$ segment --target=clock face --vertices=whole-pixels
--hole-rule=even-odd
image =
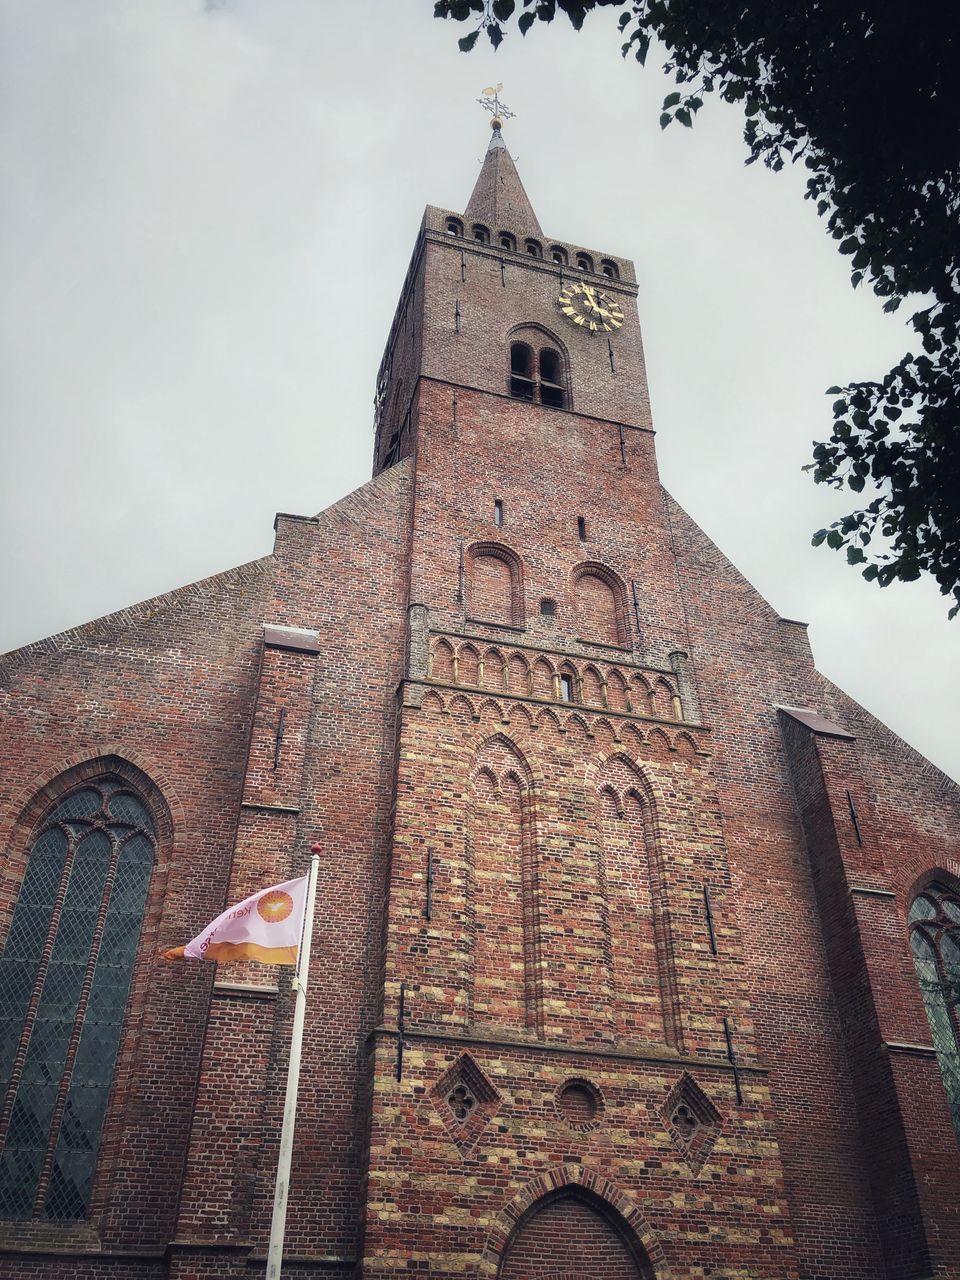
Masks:
[[[620,328],[623,323],[623,313],[617,301],[604,290],[579,281],[565,287],[558,298],[558,306],[572,323],[592,333],[603,331],[610,332]]]

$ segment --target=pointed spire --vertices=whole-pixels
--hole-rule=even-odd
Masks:
[[[500,118],[495,116],[492,122],[493,131],[479,176],[465,211],[465,218],[480,222],[492,228],[503,228],[521,234],[530,234],[542,239],[543,233],[502,135]]]

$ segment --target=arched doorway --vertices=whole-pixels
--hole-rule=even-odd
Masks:
[[[654,1273],[646,1253],[630,1228],[620,1215],[600,1197],[583,1187],[571,1185],[546,1194],[529,1207],[517,1223],[508,1240],[497,1274],[499,1280],[653,1280]]]

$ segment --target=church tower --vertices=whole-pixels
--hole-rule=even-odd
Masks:
[[[803,624],[777,615],[660,485],[631,261],[545,235],[507,148],[498,114],[476,187],[463,211],[426,208],[377,380],[373,479],[317,516],[278,514],[273,555],[0,658],[0,1272],[17,1280],[235,1280],[264,1274],[292,1010],[288,973],[261,965],[163,964],[156,957],[259,888],[302,874],[309,845],[323,846],[283,1269],[289,1280],[398,1280],[414,1273],[455,1280],[956,1280],[960,1255],[960,859],[960,798],[954,785],[816,671]]]
[[[904,1236],[919,1229],[924,1193],[906,1210],[898,1191],[912,1158],[906,1134],[881,1175],[871,1171],[871,1102],[862,1089],[859,1033],[824,1037],[823,945],[814,918],[795,918],[797,841],[795,805],[835,807],[843,845],[862,838],[842,805],[869,807],[869,786],[827,791],[809,777],[810,757],[854,744],[813,666],[803,624],[779,618],[728,565],[659,485],[632,263],[616,254],[545,237],[495,119],[486,158],[465,212],[427,208],[379,376],[375,470],[412,465],[408,664],[401,697],[381,1023],[375,1037],[364,1274],[394,1277],[414,1258],[442,1258],[442,1273],[547,1280],[562,1275],[777,1277],[906,1274]],[[851,920],[826,940],[834,996],[843,1008],[865,959],[851,959]],[[871,913],[887,901],[856,847],[847,876],[855,907]],[[837,1238],[836,1203],[860,1245],[855,1259]],[[783,1045],[805,1040],[798,1021],[816,1038],[783,1063]],[[813,852],[821,833],[804,831]]]
[[[675,1196],[677,1171],[694,1180],[723,1134],[727,1207],[710,1187],[710,1214],[734,1215],[750,1245],[750,1276],[798,1276],[765,1073],[760,1067],[714,772],[711,736],[700,710],[669,504],[658,479],[632,264],[618,255],[544,237],[496,120],[484,164],[464,214],[428,207],[381,368],[376,470],[411,460],[414,494],[410,548],[410,659],[402,689],[381,1027],[376,1042],[365,1255],[370,1276],[396,1275],[410,1240],[459,1275],[484,1258],[482,1274],[540,1278],[563,1274],[653,1276],[662,1259],[644,1203]],[[717,1242],[707,1253],[716,1268],[732,1265],[735,1256]]]

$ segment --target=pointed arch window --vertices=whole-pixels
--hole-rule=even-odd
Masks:
[[[936,882],[915,898],[908,915],[911,947],[936,1053],[946,1089],[955,1126],[960,1137],[960,896]]]
[[[107,777],[77,788],[60,800],[40,825],[34,839],[0,963],[0,1218],[82,1219],[88,1205],[106,1107],[113,1076],[156,846],[154,824],[142,800],[119,778]]]

